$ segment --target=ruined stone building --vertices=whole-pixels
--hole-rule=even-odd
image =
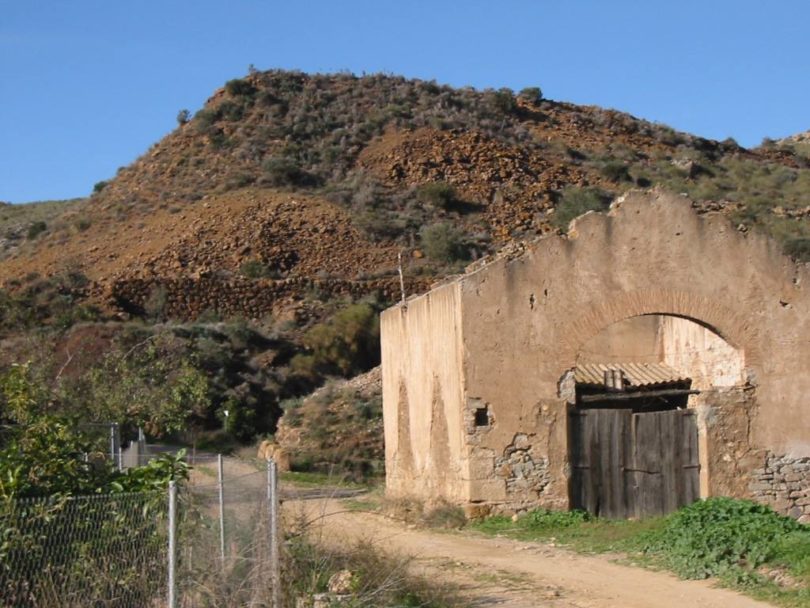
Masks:
[[[686,198],[657,193],[633,193],[614,203],[607,214],[589,213],[574,221],[567,236],[549,236],[532,243],[519,255],[503,257],[385,311],[381,317],[387,494],[463,504],[470,514],[524,509],[529,507],[582,508],[604,516],[627,517],[664,513],[698,498],[719,495],[754,498],[806,522],[810,514],[810,272],[783,255],[778,245],[761,235],[740,233],[722,216],[699,216]]]

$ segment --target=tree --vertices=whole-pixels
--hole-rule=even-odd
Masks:
[[[103,356],[98,364],[89,370],[73,384],[66,387],[66,394],[61,396],[87,418],[96,421],[111,421],[144,428],[150,435],[159,436],[183,430],[193,420],[205,417],[210,406],[209,383],[204,373],[196,367],[188,357],[177,352],[170,336],[154,334],[125,351],[114,350]]]
[[[29,362],[24,364],[13,364],[0,378],[0,418],[16,424],[27,424],[41,413],[48,400],[48,393],[47,389],[33,380]]]
[[[518,95],[520,98],[534,104],[539,102],[543,99],[542,90],[538,87],[526,87],[521,90]]]
[[[367,370],[379,363],[379,323],[377,311],[369,303],[355,303],[340,311],[325,323],[318,324],[308,331],[304,339],[305,344],[312,352],[310,362],[315,369],[328,374],[336,373],[348,377]]]

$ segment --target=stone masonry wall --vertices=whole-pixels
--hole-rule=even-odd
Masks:
[[[769,454],[763,468],[758,469],[753,472],[753,480],[749,486],[752,496],[758,501],[769,505],[777,512],[796,518],[802,523],[810,523],[810,457],[794,458]]]
[[[400,285],[397,277],[358,281],[301,277],[276,280],[264,279],[201,277],[196,278],[162,279],[132,279],[118,281],[111,285],[107,298],[112,307],[134,314],[141,314],[157,290],[162,290],[163,313],[169,317],[183,319],[194,319],[204,312],[213,311],[225,316],[239,315],[248,318],[258,318],[271,313],[283,300],[299,297],[308,291],[336,296],[349,296],[355,299],[367,295],[376,293],[386,300],[397,300],[400,296]],[[406,293],[413,293],[427,288],[424,281],[412,280],[406,282]]]
[[[530,439],[527,435],[520,433],[515,436],[513,443],[504,450],[503,455],[495,459],[495,471],[506,480],[506,491],[508,496],[532,495],[536,501],[550,481],[548,462],[547,458],[533,453]]]

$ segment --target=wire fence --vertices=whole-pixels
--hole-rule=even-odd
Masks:
[[[76,607],[133,608],[151,607],[194,608],[243,606],[280,607],[278,540],[278,495],[275,465],[269,462],[266,471],[232,459],[215,458],[195,466],[189,484],[167,491],[64,498],[42,498],[0,502],[0,605],[37,608]]]
[[[82,497],[26,499],[4,503],[0,507],[0,594],[4,606],[68,607],[105,606],[115,607],[150,606],[154,598],[165,596],[167,552],[167,504],[165,492]]]
[[[272,513],[275,502],[271,497],[275,484],[266,471],[245,472],[244,467],[232,461],[226,461],[220,466],[210,466],[217,471],[217,478],[209,483],[201,483],[199,476],[181,496],[180,503],[184,519],[179,525],[179,537],[181,544],[178,562],[179,604],[182,608],[246,606],[277,606],[279,601],[274,601],[274,592],[279,586],[272,583],[278,576],[277,544],[274,537],[278,512]],[[205,470],[202,465],[197,465],[197,474]]]

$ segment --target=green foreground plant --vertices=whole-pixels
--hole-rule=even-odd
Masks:
[[[626,554],[636,563],[669,569],[685,579],[716,577],[725,585],[783,606],[807,606],[810,601],[810,527],[775,513],[770,508],[750,501],[719,497],[696,502],[664,518],[653,518],[639,521],[598,519],[580,511],[561,512],[539,509],[517,517],[495,516],[473,523],[470,527],[480,532],[523,540],[545,540],[566,546],[578,551],[594,553],[615,552]]]

